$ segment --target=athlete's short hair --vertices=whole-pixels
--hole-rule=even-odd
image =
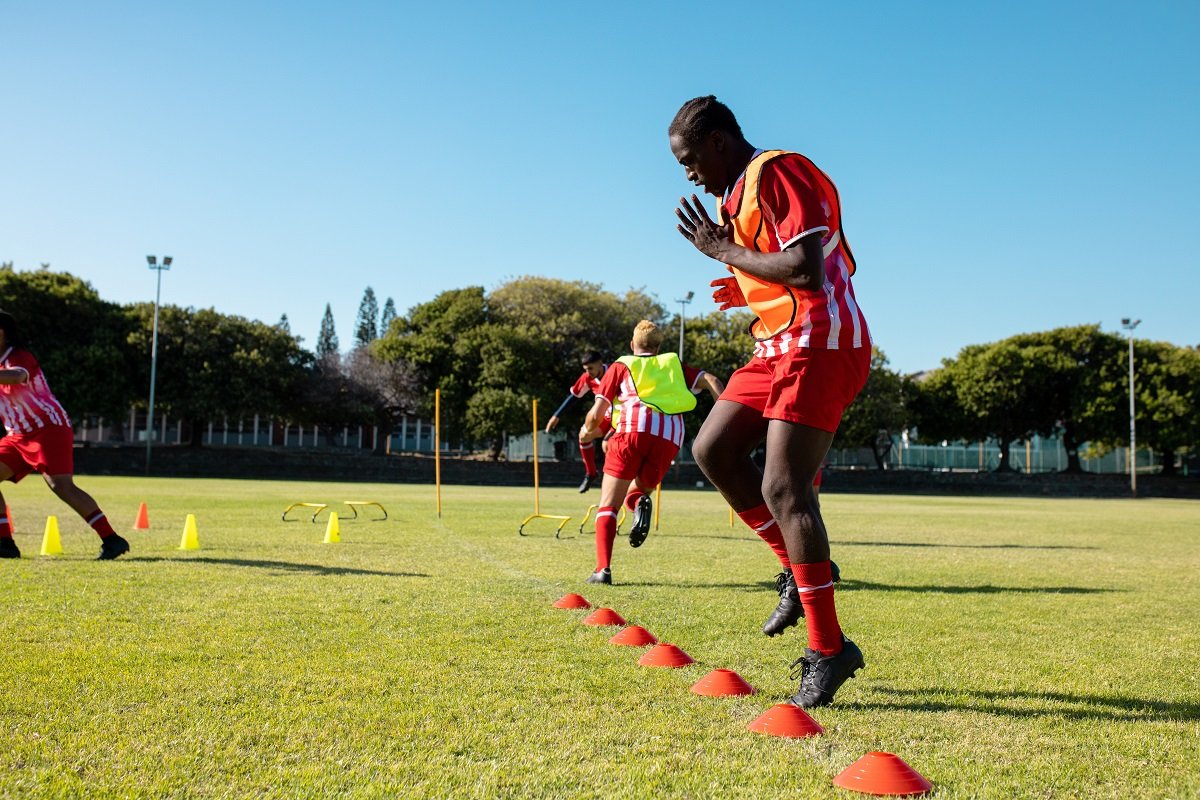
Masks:
[[[0,329],[4,330],[6,344],[10,346],[21,346],[23,343],[17,321],[13,315],[6,311],[0,309]]]
[[[633,334],[632,343],[634,350],[645,350],[657,353],[662,344],[663,334],[656,324],[648,320],[642,320],[636,326]]]
[[[668,135],[680,137],[688,146],[697,144],[712,131],[719,130],[736,135],[740,140],[745,138],[732,111],[712,95],[690,99],[680,108],[669,127]]]
[[[581,364],[586,366],[590,364],[597,363],[602,361],[602,357],[600,353],[596,351],[588,351],[581,356]]]

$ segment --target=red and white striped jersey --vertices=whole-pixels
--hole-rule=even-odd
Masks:
[[[666,414],[643,404],[639,398],[634,380],[628,368],[620,362],[615,362],[608,367],[595,394],[611,403],[616,402],[620,404],[620,416],[614,428],[616,433],[647,433],[670,441],[678,446],[682,445],[685,434],[683,414]],[[699,393],[698,382],[704,371],[682,364],[683,372],[688,386],[693,393]]]
[[[0,357],[0,369],[18,369],[26,372],[27,380],[18,384],[0,384],[0,420],[9,434],[31,433],[49,426],[72,427],[68,416],[53,394],[35,357],[28,351],[11,346]]]
[[[601,378],[593,378],[587,370],[584,370],[571,387],[570,392],[575,398],[582,398],[590,392],[594,393],[598,393],[599,387],[604,374],[602,373]],[[607,371],[609,365],[604,365],[604,370]]]

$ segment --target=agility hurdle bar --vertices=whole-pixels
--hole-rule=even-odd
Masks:
[[[540,512],[540,486],[538,448],[538,435],[539,431],[538,414],[538,402],[535,397],[532,402],[533,463],[534,477],[535,513],[524,519],[518,529],[518,535],[526,535],[523,530],[526,524],[535,519],[550,519],[561,520],[554,535],[558,538],[561,530],[572,517],[557,515],[545,515]]]

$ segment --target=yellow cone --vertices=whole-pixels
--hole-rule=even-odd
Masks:
[[[196,550],[200,549],[197,527],[194,514],[188,514],[186,518],[184,529],[179,550]]]
[[[58,524],[56,516],[48,516],[47,519],[43,541],[40,551],[42,556],[59,555],[63,553]]]
[[[340,543],[340,537],[339,524],[337,512],[330,512],[323,544]]]

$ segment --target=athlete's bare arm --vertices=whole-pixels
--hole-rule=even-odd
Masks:
[[[762,280],[798,289],[819,290],[825,282],[824,261],[820,232],[811,233],[781,252],[763,253],[740,246],[732,241],[730,224],[717,225],[708,215],[701,201],[693,194],[690,201],[682,196],[676,214],[680,221],[677,230],[701,252],[710,257]]]
[[[29,379],[29,374],[24,368],[11,368],[9,369],[0,369],[0,384],[5,385],[12,385],[25,383]]]
[[[723,381],[714,375],[705,372],[700,376],[699,380],[709,392],[714,400],[718,400],[725,387]]]
[[[603,419],[606,408],[611,404],[604,396],[596,395],[594,404],[587,414],[585,420],[582,433],[589,436],[593,436],[598,430],[601,418]]]

